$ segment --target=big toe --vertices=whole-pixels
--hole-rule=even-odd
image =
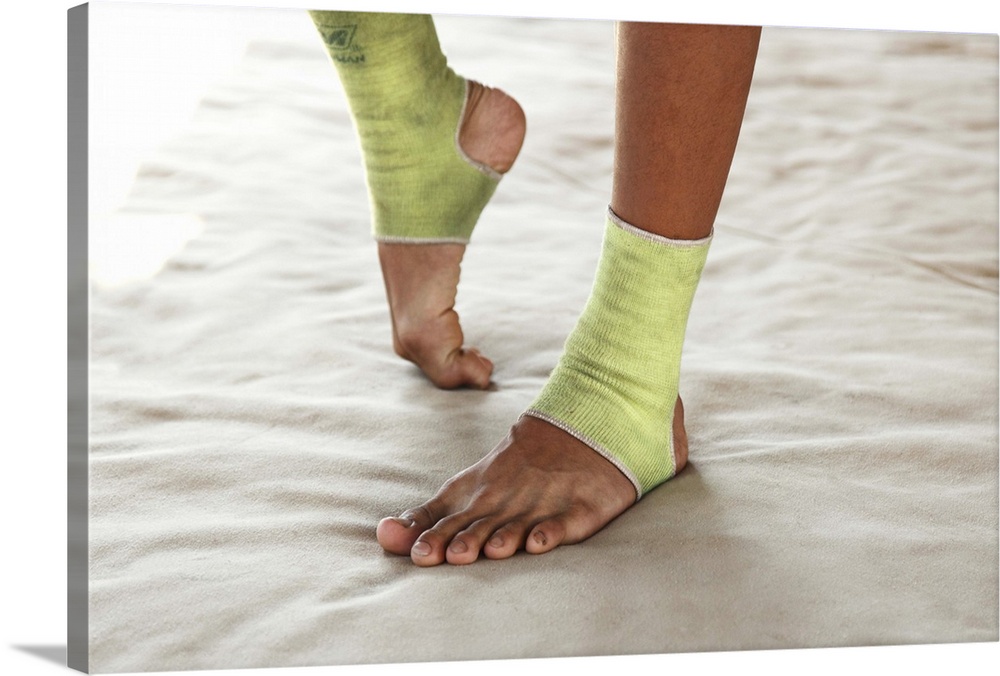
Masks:
[[[380,521],[376,530],[376,539],[385,551],[399,555],[409,555],[411,549],[418,536],[423,532],[412,519],[397,517],[387,517]]]

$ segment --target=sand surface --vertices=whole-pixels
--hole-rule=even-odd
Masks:
[[[541,388],[590,290],[611,183],[613,104],[613,25],[603,22],[441,17],[438,32],[456,70],[513,92],[528,113],[529,133],[522,156],[483,215],[466,257],[458,305],[468,340],[497,362],[493,392],[439,392],[393,353],[357,145],[338,80],[317,38],[254,41],[234,71],[208,89],[190,123],[144,161],[122,208],[103,227],[95,252],[142,262],[145,241],[173,241],[176,253],[133,280],[95,264],[91,295],[90,667],[95,671],[171,670],[997,640],[998,327],[997,44],[996,37],[766,28],[739,148],[687,334],[682,381],[691,446],[690,467],[585,543],[542,555],[423,570],[380,550],[373,537],[378,519],[425,500],[447,478],[487,453]]]

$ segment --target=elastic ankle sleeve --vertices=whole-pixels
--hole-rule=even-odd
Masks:
[[[677,400],[681,353],[690,307],[707,255],[712,236],[696,241],[671,240],[643,231],[620,220],[609,210],[601,258],[588,303],[565,345],[563,355],[542,392],[525,414],[541,418],[567,431],[615,464],[633,482],[638,497],[675,474],[673,446],[673,412]]]
[[[450,68],[441,49],[430,15],[327,11],[309,11],[342,82],[359,138],[364,158],[375,239],[384,241],[419,242],[467,242],[480,214],[496,188],[500,174],[466,157],[458,145],[458,134],[467,96],[467,82]]]

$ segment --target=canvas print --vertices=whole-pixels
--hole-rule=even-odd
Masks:
[[[97,2],[70,9],[70,205],[70,267],[69,666],[97,673],[392,663],[998,641],[998,571],[998,84],[996,35],[377,13],[354,6],[300,10]],[[142,48],[159,59],[121,58]]]

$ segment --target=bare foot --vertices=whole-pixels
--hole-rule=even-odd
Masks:
[[[390,553],[409,555],[418,566],[431,566],[443,563],[464,564],[475,562],[481,553],[492,560],[510,557],[521,548],[534,555],[547,552],[562,544],[573,544],[589,538],[632,505],[637,500],[634,485],[609,461],[564,431],[537,418],[524,416],[515,424],[506,438],[481,460],[446,482],[433,499],[396,517],[385,518],[379,523],[376,535],[381,546]],[[687,463],[688,445],[683,419],[683,406],[679,397],[675,407],[673,426],[676,472]]]
[[[475,349],[463,347],[464,336],[454,307],[465,244],[408,244],[379,242],[378,249],[392,319],[394,349],[398,355],[416,364],[436,386],[446,389],[462,387],[488,388],[494,364]],[[509,170],[520,151],[526,130],[524,113],[515,100],[502,91],[470,81],[465,112],[459,132],[459,144],[467,156],[501,174]]]
[[[493,368],[493,363],[474,348],[463,347],[464,338],[457,313],[454,309],[462,259],[465,249],[464,244],[408,244],[379,242],[378,249],[392,320],[394,349],[398,355],[416,364],[436,386],[446,389],[462,387],[488,388]]]

